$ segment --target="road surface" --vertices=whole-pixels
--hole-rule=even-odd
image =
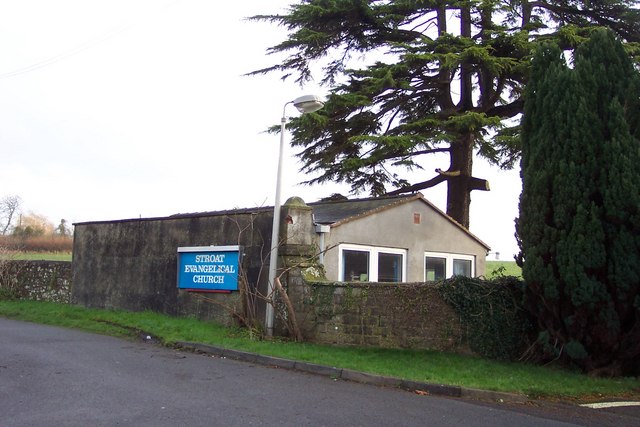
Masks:
[[[431,396],[423,396],[405,391],[334,380],[330,378],[168,349],[154,344],[131,341],[72,330],[4,319],[0,319],[0,426],[173,426],[514,426],[542,426],[589,425],[592,413],[594,425],[623,425],[634,420],[640,425],[640,418],[611,415],[581,408],[581,418],[564,408],[546,413],[544,409],[522,405],[497,405]]]

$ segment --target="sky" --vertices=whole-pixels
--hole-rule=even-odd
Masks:
[[[0,197],[18,195],[22,200],[22,212],[43,215],[56,225],[63,219],[73,222],[134,218],[274,205],[279,135],[264,132],[268,127],[279,124],[285,103],[305,94],[327,95],[327,89],[312,83],[301,87],[291,80],[281,81],[279,74],[246,77],[245,73],[274,64],[277,58],[266,55],[267,48],[285,39],[287,31],[272,24],[245,21],[248,15],[282,13],[292,0],[246,0],[221,3],[201,0],[0,0]],[[502,171],[476,158],[473,175],[490,180],[491,192],[472,192],[470,231],[493,248],[489,259],[511,260],[518,250],[513,232],[521,185],[518,170]],[[297,195],[309,203],[335,193],[350,195],[346,184],[298,185],[309,177],[300,172],[294,149],[287,145],[283,165],[282,201]],[[409,176],[416,182],[431,178],[434,168],[448,169],[447,157],[438,157],[421,164],[426,171]],[[446,188],[442,185],[421,192],[440,209],[445,210]],[[298,114],[293,106],[285,110],[288,117]]]

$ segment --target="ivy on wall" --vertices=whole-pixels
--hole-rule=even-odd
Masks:
[[[467,337],[471,350],[483,356],[500,360],[513,360],[521,356],[528,345],[528,338],[532,329],[532,320],[522,306],[524,282],[515,277],[503,276],[488,280],[458,276],[440,283],[436,286],[442,296],[458,313],[467,332]]]

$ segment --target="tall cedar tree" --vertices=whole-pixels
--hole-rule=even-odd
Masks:
[[[343,0],[305,0],[291,6],[287,14],[254,16],[250,19],[275,23],[289,29],[288,39],[269,49],[269,53],[286,55],[281,63],[249,74],[280,72],[284,79],[292,75],[301,84],[313,78],[316,70],[323,83],[331,88],[325,108],[321,111],[292,120],[293,145],[301,148],[302,170],[314,176],[307,184],[330,181],[350,183],[353,193],[369,190],[372,195],[418,191],[444,182],[448,184],[447,213],[465,227],[469,226],[470,194],[472,190],[489,190],[488,182],[471,176],[474,151],[500,167],[510,168],[519,155],[519,118],[523,104],[522,92],[528,76],[533,47],[542,40],[556,40],[563,48],[572,49],[581,43],[595,26],[609,26],[627,42],[640,41],[640,10],[634,8],[638,0],[571,0],[549,1],[509,0],[407,0],[385,1]],[[405,171],[426,168],[425,154],[448,153],[449,161],[423,182],[410,183],[400,175]],[[364,64],[360,69],[349,69],[357,64]],[[628,46],[638,51],[634,42]]]
[[[523,190],[520,201],[520,215],[517,226],[526,290],[526,306],[539,321],[540,337],[548,356],[560,358],[594,374],[609,375],[640,374],[640,191],[640,76],[622,45],[609,30],[600,29],[576,51],[573,69],[566,66],[562,50],[549,44],[538,51],[533,61],[531,80],[527,89],[522,127],[522,168]]]

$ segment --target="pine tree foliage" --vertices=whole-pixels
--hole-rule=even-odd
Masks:
[[[476,153],[501,167],[511,168],[519,155],[519,119],[523,104],[522,92],[527,80],[534,46],[544,40],[554,40],[565,49],[572,49],[581,43],[596,26],[608,26],[623,38],[630,50],[637,52],[640,39],[640,12],[637,0],[572,0],[550,1],[508,0],[386,0],[304,0],[291,6],[286,14],[254,16],[250,19],[272,22],[290,30],[288,39],[270,49],[270,53],[283,56],[282,62],[250,74],[278,72],[285,78],[291,77],[301,84],[316,77],[331,90],[324,110],[292,120],[293,145],[301,148],[302,170],[312,175],[309,184],[331,181],[350,183],[353,192],[368,191],[375,195],[416,191],[446,182],[448,186],[447,213],[468,228],[471,190],[488,190],[488,182],[472,176],[473,157]],[[406,171],[432,169],[421,183],[408,182]],[[449,164],[429,163],[428,154],[448,153]]]
[[[520,201],[520,215],[517,226],[523,264],[523,276],[527,285],[527,306],[538,320],[542,340],[552,355],[574,363],[591,372],[609,374],[640,373],[640,190],[640,134],[638,130],[638,102],[640,98],[640,74],[612,32],[603,29],[595,32],[576,52],[573,69],[565,63],[563,53],[556,45],[544,45],[535,56],[524,110],[522,137],[522,165],[523,190]]]

